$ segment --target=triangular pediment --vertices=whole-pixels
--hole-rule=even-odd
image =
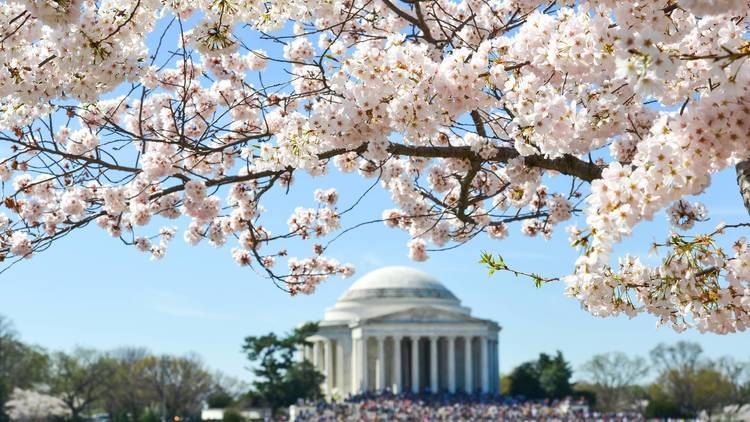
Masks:
[[[452,322],[463,323],[468,322],[485,323],[489,321],[472,317],[463,313],[448,310],[435,307],[416,307],[391,313],[383,314],[366,319],[368,323],[379,322],[447,322]]]

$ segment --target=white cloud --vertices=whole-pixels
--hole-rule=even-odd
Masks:
[[[167,315],[184,318],[208,319],[213,320],[230,320],[234,318],[227,314],[215,313],[205,309],[195,304],[189,299],[176,293],[159,290],[150,290],[149,307],[154,311]]]

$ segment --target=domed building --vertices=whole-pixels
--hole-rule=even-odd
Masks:
[[[456,391],[495,393],[499,388],[498,324],[493,321],[472,317],[469,308],[462,306],[460,300],[435,278],[421,271],[406,267],[386,267],[369,273],[357,280],[331,308],[327,309],[317,334],[307,339],[312,343],[303,352],[304,358],[309,360],[325,375],[324,390],[328,397],[389,389],[394,392]]]

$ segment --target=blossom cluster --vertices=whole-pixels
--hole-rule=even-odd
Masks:
[[[9,396],[9,400],[4,404],[5,410],[10,418],[15,421],[37,421],[70,416],[70,410],[61,398],[48,394],[49,387],[43,385],[33,389],[24,390],[16,387]]]
[[[333,240],[348,232],[347,209],[337,205],[344,191],[332,189],[313,191],[315,205],[295,204],[283,213],[264,209],[269,196],[286,194],[297,186],[297,180],[336,172],[365,179],[389,193],[393,205],[372,215],[387,226],[409,233],[408,256],[422,262],[436,251],[483,236],[501,241],[513,231],[549,240],[560,226],[576,219],[586,228],[567,228],[581,254],[566,282],[568,293],[596,316],[649,312],[680,330],[690,326],[721,333],[745,329],[750,323],[750,278],[743,264],[748,248],[738,239],[734,255],[727,254],[711,240],[728,233],[722,228],[705,237],[684,234],[707,220],[707,207],[686,198],[704,193],[713,175],[750,158],[748,0],[619,2],[612,0],[541,2],[529,0],[437,0],[414,2],[347,0],[320,1],[154,0],[10,0],[0,4],[0,172],[5,210],[0,216],[0,253],[3,259],[29,258],[63,236],[94,222],[109,234],[160,260],[179,230],[187,243],[227,246],[235,263],[264,274],[292,293],[310,293],[330,275],[351,276],[354,268],[326,255]],[[616,245],[660,212],[666,212],[670,230],[663,248],[671,251],[659,266],[633,256],[617,257]],[[301,245],[306,257],[289,256],[291,245]]]

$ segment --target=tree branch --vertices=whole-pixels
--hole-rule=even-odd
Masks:
[[[495,155],[486,160],[473,152],[469,146],[413,146],[395,143],[391,143],[388,148],[388,152],[395,155],[399,155],[432,158],[450,158],[465,159],[473,162],[482,161],[506,163],[512,159],[521,156],[513,147],[498,147]],[[601,178],[602,168],[596,164],[582,160],[572,155],[568,154],[552,159],[538,154],[523,157],[525,165],[555,171],[590,182]]]
[[[736,169],[737,181],[741,196],[746,209],[750,214],[750,159],[747,159],[736,165]]]

